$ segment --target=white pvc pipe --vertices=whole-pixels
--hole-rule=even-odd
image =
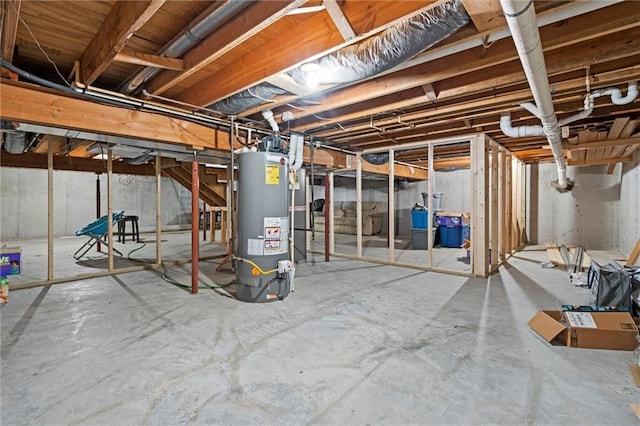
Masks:
[[[562,188],[567,188],[568,184],[566,173],[566,163],[563,152],[560,131],[551,96],[545,62],[533,4],[533,0],[501,0],[501,4],[531,90],[542,122],[543,131],[550,145],[558,170],[558,176],[557,187]]]
[[[525,126],[513,127],[511,122],[511,118],[509,113],[503,113],[500,118],[500,127],[503,133],[508,136],[514,138],[525,137],[540,136],[544,136],[544,131],[542,126],[538,125]]]

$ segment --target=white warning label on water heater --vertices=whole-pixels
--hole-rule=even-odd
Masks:
[[[263,253],[265,255],[273,255],[287,253],[288,243],[287,245],[288,237],[288,217],[266,217],[264,220],[264,230]]]

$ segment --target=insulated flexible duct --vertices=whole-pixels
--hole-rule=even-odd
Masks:
[[[417,15],[355,45],[349,46],[319,59],[320,70],[317,75],[319,84],[343,84],[361,80],[391,69],[451,35],[470,21],[469,17],[460,0],[455,0],[440,5],[428,11]],[[209,106],[215,110],[229,114],[235,114],[242,110],[257,106],[287,92],[283,89],[264,83],[255,86]],[[305,84],[306,72],[297,67],[287,73],[299,84]]]

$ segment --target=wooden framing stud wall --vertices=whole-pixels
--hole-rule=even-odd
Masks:
[[[484,277],[488,275],[488,260],[489,240],[490,236],[489,229],[489,204],[487,201],[487,196],[489,192],[488,147],[487,138],[483,133],[475,137],[471,142],[471,161],[473,193],[472,202],[471,225],[472,257],[472,275]]]

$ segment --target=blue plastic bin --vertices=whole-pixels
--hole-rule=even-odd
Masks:
[[[412,209],[411,213],[412,219],[412,229],[424,229],[429,228],[428,223],[428,214],[427,210]]]
[[[446,225],[444,226],[440,226],[440,243],[441,247],[460,248],[463,243],[465,239],[469,239],[469,225]]]

